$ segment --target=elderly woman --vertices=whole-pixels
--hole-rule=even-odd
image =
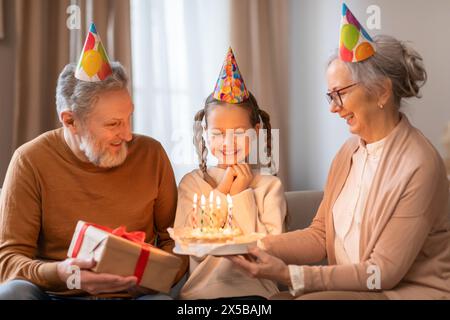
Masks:
[[[249,257],[237,256],[229,258],[256,277],[271,279],[288,286],[292,295],[300,299],[450,299],[450,232],[448,224],[448,183],[443,162],[437,151],[418,129],[414,128],[399,109],[404,98],[419,97],[419,88],[427,79],[420,55],[405,44],[389,36],[379,36],[374,39],[377,50],[373,56],[359,63],[343,62],[337,55],[332,57],[327,67],[328,94],[331,112],[342,118],[355,136],[349,139],[341,148],[332,163],[324,191],[324,198],[310,227],[276,236],[268,236],[262,240],[260,247],[251,249]],[[327,266],[312,266],[325,258],[329,259]],[[280,297],[289,298],[288,293]]]

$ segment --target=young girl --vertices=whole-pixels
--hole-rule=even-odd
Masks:
[[[226,213],[227,193],[232,197],[233,209],[232,225],[240,228],[244,234],[255,232],[270,234],[278,234],[284,232],[284,221],[286,214],[286,205],[282,183],[277,177],[270,175],[262,175],[255,165],[249,165],[248,160],[251,152],[250,139],[245,133],[248,129],[259,133],[261,127],[267,130],[267,151],[269,158],[271,151],[270,116],[258,107],[257,101],[246,88],[238,69],[233,53],[230,47],[214,92],[207,98],[204,108],[195,115],[194,140],[200,160],[200,168],[185,175],[179,185],[178,203],[175,221],[175,227],[193,226],[192,217],[193,194],[209,196],[212,191],[214,202],[218,196],[223,204],[222,208]],[[199,299],[260,297],[267,298],[279,292],[276,285],[273,281],[255,279],[239,270],[227,258],[208,256],[204,259],[190,258],[189,276],[180,293],[180,299]],[[218,159],[217,167],[207,168],[206,161],[208,152],[203,135],[202,120],[204,120],[207,139],[212,155]]]

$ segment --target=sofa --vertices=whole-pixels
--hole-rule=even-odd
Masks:
[[[317,211],[323,196],[323,191],[292,191],[285,193],[287,203],[288,213],[288,219],[287,230],[290,231],[301,229],[303,229],[309,226]]]
[[[288,219],[287,231],[291,231],[303,229],[309,226],[315,216],[323,196],[323,191],[291,191],[285,193],[287,203]],[[324,265],[328,264],[326,259],[316,264],[320,265]],[[288,289],[283,285],[279,285],[280,291],[285,291]],[[449,223],[450,225],[450,205],[449,208],[448,213]],[[449,193],[449,202],[450,200],[450,191]],[[0,195],[1,193],[1,187],[0,189]]]
[[[291,231],[301,229],[308,227],[315,215],[317,211],[323,196],[323,191],[292,191],[285,193],[286,197],[289,217],[288,224],[288,231]],[[450,204],[448,212],[449,224],[450,222]],[[450,202],[450,189],[449,191],[449,204]]]
[[[303,229],[309,226],[317,211],[323,196],[323,191],[309,191],[295,191],[285,192],[286,199],[289,218],[288,219],[288,231]],[[450,204],[449,206],[448,215],[450,224]],[[450,202],[450,189],[449,191],[449,204]],[[1,187],[0,189],[0,195],[1,193]]]
[[[288,219],[288,231],[303,229],[309,226],[317,211],[323,196],[323,191],[311,191],[291,191],[285,193],[289,218]],[[449,205],[448,215],[450,223],[450,205]],[[450,189],[449,191],[449,202],[450,204]],[[0,189],[0,195],[1,193],[1,187]]]

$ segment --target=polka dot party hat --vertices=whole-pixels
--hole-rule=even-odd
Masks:
[[[345,3],[343,3],[340,33],[339,53],[340,59],[346,62],[359,62],[367,59],[375,54],[375,46],[372,39],[363,27],[355,17]]]
[[[233,104],[240,103],[248,99],[249,97],[249,93],[244,83],[244,81],[240,73],[235,57],[231,48],[231,46],[228,51],[224,62],[218,79],[215,88],[213,96],[217,100]]]
[[[92,23],[88,32],[82,53],[81,54],[75,74],[75,77],[80,80],[92,82],[102,81],[112,74],[112,70],[110,64],[109,59],[99,36],[96,30],[94,23]]]

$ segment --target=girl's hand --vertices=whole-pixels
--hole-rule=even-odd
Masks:
[[[280,259],[271,255],[257,247],[249,248],[249,254],[245,257],[241,255],[230,256],[226,256],[227,259],[231,261],[249,274],[250,277],[255,278],[262,278],[272,280],[290,287],[291,285],[290,275],[288,266]]]
[[[221,193],[226,194],[230,193],[230,189],[234,180],[236,176],[236,174],[235,170],[232,166],[228,166],[226,170],[221,182],[218,185],[216,189],[221,192]]]
[[[253,179],[253,175],[249,165],[247,164],[237,164],[232,166],[236,173],[236,178],[232,184],[229,192],[231,195],[235,195],[247,189],[252,181]]]

